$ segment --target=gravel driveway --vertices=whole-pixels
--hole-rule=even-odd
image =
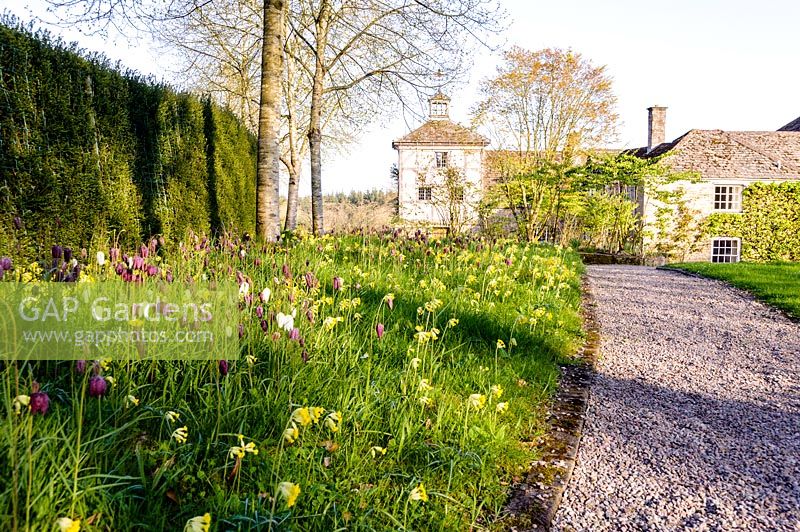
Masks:
[[[553,524],[555,530],[731,530],[800,531],[800,326],[742,293],[720,283],[643,267],[619,266],[588,267],[589,283],[597,302],[602,341],[597,377],[593,385],[577,464]]]

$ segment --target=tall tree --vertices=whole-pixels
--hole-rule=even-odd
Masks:
[[[312,81],[310,116],[308,131],[311,173],[312,201],[312,224],[315,235],[324,232],[322,189],[322,155],[323,129],[322,112],[326,95],[332,95],[338,107],[365,112],[384,110],[391,101],[407,102],[409,97],[426,92],[443,80],[452,80],[464,72],[469,65],[471,48],[488,32],[499,30],[500,13],[495,0],[290,0],[290,27],[312,56],[311,64],[303,63]],[[441,77],[434,79],[434,73],[439,73]]]
[[[473,110],[474,125],[485,127],[497,147],[535,154],[537,158],[552,160],[567,147],[592,147],[615,136],[617,117],[615,112],[616,98],[612,89],[612,83],[603,66],[595,66],[581,55],[570,50],[550,49],[531,51],[518,47],[513,47],[503,53],[495,75],[482,81],[480,87],[483,98]]]

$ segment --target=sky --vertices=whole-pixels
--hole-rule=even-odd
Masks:
[[[666,136],[669,141],[691,129],[774,130],[800,116],[800,39],[797,33],[797,22],[800,18],[800,0],[673,0],[667,3],[636,0],[500,0],[508,15],[508,29],[502,38],[507,46],[516,45],[532,50],[549,47],[570,48],[597,65],[605,65],[618,99],[620,137],[608,147],[633,147],[647,144],[647,106],[667,105]],[[398,158],[390,143],[420,124],[408,124],[398,116],[384,115],[362,133],[358,142],[340,154],[329,154],[323,166],[323,189],[325,193],[355,190],[390,189],[389,168]],[[47,28],[89,50],[102,52],[107,56],[141,72],[161,78],[168,69],[167,56],[145,41],[130,43],[120,37],[105,40],[80,34],[74,29]],[[485,50],[477,54],[466,85],[444,89],[451,97],[451,119],[466,125],[470,106],[475,102],[478,82],[494,72],[498,54]],[[24,20],[46,15],[44,0],[0,0],[0,11],[6,10]],[[309,194],[307,175],[300,195]]]

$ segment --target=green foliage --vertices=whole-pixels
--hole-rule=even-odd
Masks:
[[[207,276],[209,281],[229,280],[238,270],[247,278],[254,303],[241,302],[241,311],[225,318],[233,329],[242,324],[241,356],[222,374],[216,361],[101,361],[96,371],[115,380],[102,399],[86,394],[93,361],[106,353],[92,346],[86,371],[80,375],[72,362],[19,362],[0,366],[0,499],[0,529],[52,530],[58,517],[81,518],[83,526],[95,513],[94,526],[109,530],[181,530],[187,519],[210,511],[214,530],[248,529],[307,530],[438,530],[499,529],[509,485],[540,453],[532,445],[546,430],[546,407],[558,377],[558,362],[569,362],[580,340],[580,261],[575,253],[553,247],[504,241],[395,239],[387,236],[307,239],[297,233],[290,243],[266,247],[224,239],[196,252],[197,238],[183,252],[167,250],[163,258],[173,267],[176,284]],[[13,398],[30,392],[35,380],[51,400],[48,414],[14,413]],[[284,439],[294,409],[313,405],[326,410],[317,423],[298,423],[296,442]],[[296,505],[289,508],[283,498],[272,499],[280,482],[295,482],[302,489]],[[267,315],[293,312],[301,344]],[[230,452],[240,433],[260,451],[237,460]],[[82,271],[99,282],[115,273],[90,261]],[[409,494],[423,482],[429,501],[412,500]],[[336,410],[342,414],[334,432],[323,419]],[[187,441],[180,444],[171,434],[186,425]],[[157,287],[157,278],[147,278],[141,289]],[[245,258],[229,252],[230,247],[246,249]],[[470,404],[472,394],[482,395],[484,404]],[[333,288],[334,276],[343,279],[339,291]],[[271,298],[256,296],[269,287]]]
[[[696,263],[674,264],[669,267],[688,271],[712,278],[725,281],[737,287],[752,293],[757,298],[787,312],[795,317],[800,318],[800,264],[775,262],[767,263],[741,263]]]
[[[741,256],[742,260],[759,262],[770,261],[800,261],[800,182],[787,182],[785,183],[753,183],[743,190],[742,213],[714,213],[706,219],[705,233],[713,237],[717,236],[740,237],[742,243]]]
[[[87,56],[80,50],[53,39],[46,33],[20,27],[13,18],[0,20],[0,237],[0,253],[26,259],[56,243],[77,247],[90,247],[94,241],[115,240],[129,245],[155,233],[181,238],[188,227],[199,231],[224,228],[253,229],[255,212],[255,160],[254,139],[228,112],[129,72],[121,73],[102,57]],[[13,217],[22,219],[23,229],[14,228]]]

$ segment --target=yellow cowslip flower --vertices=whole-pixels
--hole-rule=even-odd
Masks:
[[[173,431],[171,437],[177,441],[178,443],[182,444],[186,442],[188,437],[188,429],[186,425]]]
[[[414,357],[410,362],[411,366],[414,370],[418,369],[419,366],[421,362],[421,359],[417,357]]]
[[[138,406],[140,402],[140,400],[139,399],[132,395],[128,395],[126,398],[127,403],[134,406]]]
[[[194,517],[188,520],[184,528],[184,532],[206,532],[210,529],[211,519],[210,513],[207,512],[203,515]]]
[[[362,314],[357,312],[353,316],[354,321],[360,321],[362,318],[363,317]]]
[[[297,426],[294,422],[291,422],[291,425],[284,430],[283,435],[284,439],[286,443],[290,444],[294,443],[299,436],[299,430]]]
[[[517,346],[517,342],[516,338],[512,337],[513,338],[510,338],[509,344],[512,348],[513,347]]]
[[[421,392],[424,392],[432,389],[433,388],[430,384],[428,379],[421,379],[418,386],[418,390]]]
[[[431,398],[427,396],[423,396],[419,398],[419,400],[420,404],[424,407],[426,407],[430,406],[433,402]]]
[[[508,408],[508,402],[501,402],[496,404],[496,411],[497,413],[501,413],[505,412]]]
[[[457,326],[459,322],[459,320],[455,318],[452,318],[448,320],[448,326],[452,328],[453,327]]]
[[[351,306],[351,308],[356,308],[361,305],[361,301],[360,297],[355,297],[357,298],[353,298],[350,302]]]
[[[325,424],[327,428],[329,428],[333,433],[338,432],[339,428],[339,424],[342,416],[341,412],[333,412],[327,415],[325,419]]]
[[[496,384],[491,386],[490,390],[492,395],[496,398],[500,398],[502,395],[504,391],[501,385],[500,384]]]
[[[321,416],[324,412],[324,408],[320,407],[308,407],[308,409],[312,422],[316,424],[319,420]]]
[[[506,346],[503,340],[502,339],[498,339],[497,342],[497,349],[504,349]]]
[[[81,520],[74,520],[68,517],[62,517],[57,519],[56,523],[59,528],[60,532],[79,532]]]
[[[288,507],[293,507],[301,491],[301,490],[299,485],[291,482],[281,482],[278,487],[278,492],[286,501]]]
[[[373,458],[375,458],[379,455],[384,456],[382,455],[386,455],[387,449],[380,446],[374,446],[370,448],[370,453]]]
[[[180,419],[180,415],[176,412],[172,411],[167,411],[165,414],[165,418],[168,422],[173,423],[179,420]]]
[[[257,357],[251,354],[247,354],[245,358],[246,361],[249,366],[254,366],[257,361]]]
[[[424,313],[424,309],[422,307],[418,307],[417,309],[417,313],[418,315],[422,315]]]
[[[291,416],[291,420],[296,423],[302,426],[306,426],[312,423],[312,418],[310,413],[308,407],[302,407],[294,410]]]
[[[428,496],[425,488],[423,483],[421,482],[418,486],[411,491],[409,495],[409,500],[414,501],[428,502]]]
[[[27,395],[19,395],[14,398],[13,403],[13,407],[15,414],[19,415],[23,409],[28,407],[30,403],[30,397]]]
[[[468,402],[470,406],[476,409],[480,409],[483,408],[486,402],[486,396],[482,394],[476,394],[471,394],[468,399]]]
[[[330,317],[326,317],[323,323],[324,328],[328,331],[332,331],[336,324],[344,321],[344,318],[340,316],[334,317],[328,316]]]
[[[229,452],[229,456],[232,458],[236,457],[243,458],[246,454],[251,453],[255,455],[258,455],[258,450],[253,442],[245,444],[243,434],[238,434],[239,442],[239,446],[232,446]]]
[[[116,382],[114,378],[111,376],[105,376],[106,381],[111,384],[112,388],[116,386]]]
[[[110,367],[112,360],[113,359],[107,358],[103,358],[98,360],[98,362],[100,366],[103,371],[107,371]]]

